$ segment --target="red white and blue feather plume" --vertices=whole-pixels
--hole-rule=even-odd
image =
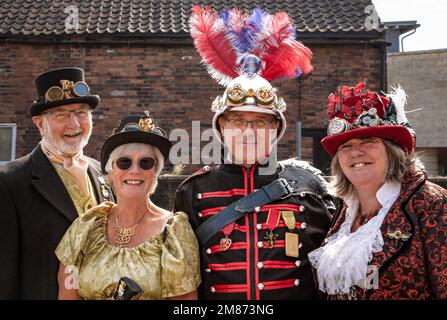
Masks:
[[[218,13],[210,8],[203,8],[199,6],[193,6],[190,21],[190,29],[194,44],[202,58],[211,76],[221,84],[226,86],[231,80],[242,74],[239,64],[248,54],[254,54],[262,61],[263,67],[259,74],[268,81],[272,81],[284,78],[294,78],[312,71],[311,61],[312,57],[311,50],[296,40],[295,28],[291,19],[287,13],[281,12],[270,14],[262,9],[256,8],[249,14],[237,9],[226,9]]]

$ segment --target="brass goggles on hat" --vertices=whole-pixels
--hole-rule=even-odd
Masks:
[[[245,103],[248,98],[253,98],[256,103],[262,106],[269,106],[275,102],[276,94],[276,89],[274,88],[262,87],[256,90],[250,89],[247,90],[243,89],[241,85],[237,84],[227,90],[227,99],[233,104],[237,105],[241,105]]]
[[[60,100],[65,99],[80,97],[84,97],[89,95],[89,87],[85,82],[79,81],[75,83],[73,81],[65,80],[60,80],[61,87],[57,86],[53,86],[48,89],[45,95],[46,102],[51,102]]]

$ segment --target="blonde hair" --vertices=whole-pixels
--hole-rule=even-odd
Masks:
[[[107,162],[105,166],[105,171],[107,174],[107,181],[109,185],[114,188],[111,177],[110,179],[110,174],[113,170],[112,166],[114,161],[120,157],[124,155],[128,155],[136,152],[143,151],[147,151],[151,150],[153,156],[155,160],[155,166],[154,170],[155,176],[154,181],[148,194],[151,195],[155,192],[158,182],[158,177],[164,166],[164,158],[159,149],[155,146],[143,143],[127,143],[119,146],[112,151]]]
[[[409,154],[396,143],[386,139],[380,139],[383,141],[388,157],[388,166],[385,173],[385,181],[397,182],[401,182],[410,169],[416,167],[423,169],[423,165],[422,164],[413,153]],[[335,197],[348,198],[353,197],[357,195],[356,189],[344,174],[340,165],[338,157],[338,153],[336,153],[331,162],[331,180],[329,184],[329,190]],[[371,138],[358,138],[362,140]]]

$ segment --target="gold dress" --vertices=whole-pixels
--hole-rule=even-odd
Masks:
[[[166,222],[166,237],[164,242],[161,232],[136,247],[128,248],[119,248],[108,243],[107,236],[107,219],[110,208],[115,204],[111,202],[104,202],[88,211],[73,222],[56,249],[56,254],[61,263],[71,270],[72,278],[78,278],[78,294],[85,299],[111,299],[116,289],[118,281],[122,276],[129,277],[137,283],[143,291],[138,299],[163,299],[188,293],[196,290],[201,281],[200,274],[198,242],[188,221],[188,216],[182,212],[178,212]],[[73,282],[65,281],[69,285]]]

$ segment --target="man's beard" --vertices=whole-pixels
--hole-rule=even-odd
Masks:
[[[90,126],[90,130],[87,134],[81,133],[82,137],[81,141],[77,143],[67,143],[60,137],[55,137],[50,133],[52,132],[48,121],[44,120],[43,128],[43,132],[42,134],[45,139],[55,148],[62,153],[68,155],[75,155],[81,151],[87,144],[92,132],[92,128]]]

